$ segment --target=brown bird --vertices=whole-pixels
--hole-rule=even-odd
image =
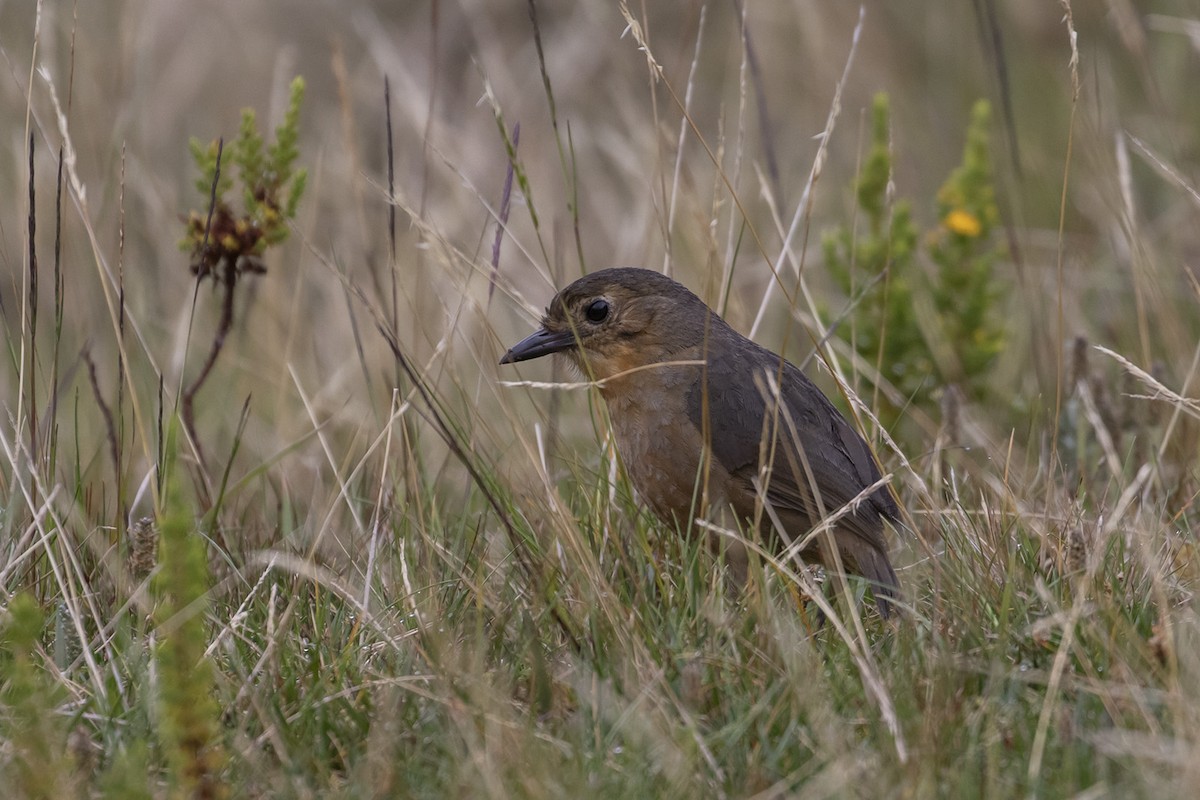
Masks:
[[[803,372],[782,357],[742,336],[687,288],[662,274],[644,269],[620,268],[598,271],[572,283],[553,298],[538,330],[509,349],[499,363],[507,364],[559,353],[598,385],[607,405],[618,452],[635,490],[660,518],[689,528],[696,517],[730,508],[744,524],[759,521],[777,551],[804,537],[823,519],[839,513],[832,535],[844,570],[870,581],[881,614],[887,616],[900,586],[887,555],[882,523],[899,520],[899,506],[885,485],[858,497],[882,478],[878,465],[866,442]],[[831,570],[837,565],[821,534],[802,549],[802,556]]]

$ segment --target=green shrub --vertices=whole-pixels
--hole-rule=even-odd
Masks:
[[[971,399],[985,395],[989,370],[1005,341],[1003,326],[995,310],[1004,293],[993,274],[993,266],[1003,250],[992,242],[998,219],[988,142],[990,112],[986,101],[976,103],[968,129],[963,159],[938,192],[936,208],[939,225],[922,237],[918,233],[908,201],[892,199],[891,178],[892,160],[888,96],[879,93],[873,104],[870,148],[854,190],[859,215],[854,226],[841,226],[823,237],[824,260],[832,276],[854,304],[850,340],[856,352],[869,363],[910,402],[929,404],[934,389],[956,384]],[[886,421],[894,422],[899,409],[886,402],[881,410]]]

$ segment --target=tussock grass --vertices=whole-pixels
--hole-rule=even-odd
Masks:
[[[0,114],[8,134],[0,159],[0,308],[7,346],[0,370],[0,781],[13,796],[546,797],[1189,797],[1200,775],[1200,626],[1195,603],[1200,483],[1200,287],[1196,273],[1194,118],[1192,8],[1167,2],[1154,16],[1067,7],[1019,4],[977,21],[963,6],[691,5],[536,3],[465,6],[214,4],[204,13],[158,3],[0,6]],[[894,544],[907,614],[893,626],[862,604],[841,605],[802,564],[760,556],[744,589],[732,588],[707,544],[683,539],[639,509],[617,466],[598,397],[550,364],[502,372],[494,364],[559,286],[587,269],[622,264],[663,267],[703,295],[738,328],[785,352],[858,416],[909,516]],[[991,263],[1007,335],[978,396],[939,386],[920,400],[886,379],[848,334],[856,313],[819,258],[821,235],[858,221],[851,192],[865,150],[871,97],[890,94],[892,175],[918,222],[961,155],[969,107],[988,95],[999,120],[991,141],[1004,254]],[[309,86],[298,145],[310,178],[288,242],[236,296],[232,328],[193,417],[205,458],[171,443],[186,389],[219,325],[222,297],[196,288],[176,244],[194,196],[186,141],[233,134],[243,105],[278,124],[295,73]],[[988,47],[962,47],[979,24]]]

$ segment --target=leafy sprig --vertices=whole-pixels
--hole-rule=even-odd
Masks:
[[[209,213],[194,210],[188,215],[181,249],[191,251],[191,271],[200,278],[211,276],[220,281],[233,282],[243,273],[265,273],[262,255],[268,247],[284,242],[289,234],[288,222],[294,218],[307,184],[307,170],[294,168],[298,157],[299,119],[305,88],[304,80],[298,76],[291,84],[288,106],[283,120],[275,130],[274,141],[267,144],[258,129],[257,118],[252,108],[243,110],[238,135],[222,153],[218,142],[205,143],[193,138],[189,146],[200,177],[195,184],[205,197],[211,197],[215,182],[215,199],[209,224]],[[235,180],[229,171],[218,171],[222,158],[236,167],[242,196],[242,210],[236,210],[225,197],[234,189]]]

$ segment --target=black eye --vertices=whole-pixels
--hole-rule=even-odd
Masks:
[[[602,322],[608,317],[610,310],[610,305],[608,301],[604,299],[596,299],[589,304],[585,312],[586,318],[593,323],[598,323]]]

